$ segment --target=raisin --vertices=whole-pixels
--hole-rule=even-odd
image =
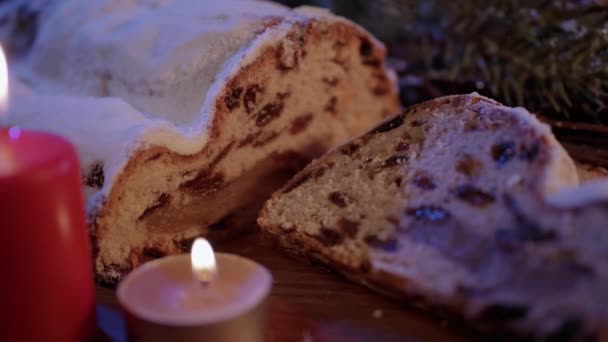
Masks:
[[[455,167],[456,171],[462,174],[469,176],[473,176],[479,173],[483,166],[478,160],[469,155],[464,155],[463,159],[459,160]]]
[[[490,204],[495,202],[494,196],[483,191],[469,184],[464,184],[459,186],[451,191],[460,199],[472,205],[479,207],[485,207]]]
[[[359,52],[362,57],[366,58],[371,56],[373,52],[373,46],[371,42],[366,38],[361,40],[361,44],[359,48]]]
[[[481,124],[479,116],[480,116],[479,113],[473,110],[466,110],[464,111],[465,121],[465,131],[476,131],[480,129]]]
[[[390,131],[401,126],[404,122],[404,117],[403,115],[399,115],[388,121],[381,124],[374,129],[373,128],[372,133],[380,133]]]
[[[332,96],[328,101],[324,107],[324,111],[334,114],[337,114],[337,110],[336,108],[337,102],[337,98],[334,96]]]
[[[152,205],[145,209],[141,215],[137,218],[138,221],[142,220],[149,216],[157,210],[168,205],[169,204],[171,199],[171,195],[169,194],[163,193],[165,194],[162,194],[154,201]]]
[[[413,120],[410,124],[411,127],[419,127],[425,124],[425,121],[423,120]]]
[[[499,167],[502,167],[516,155],[516,150],[514,142],[503,142],[492,146],[491,153],[494,160],[498,163]]]
[[[389,157],[389,158],[385,160],[383,166],[386,167],[391,167],[404,164],[404,162],[406,162],[408,158],[408,156],[406,155],[397,155],[395,156]]]
[[[293,69],[297,67],[299,63],[300,59],[299,53],[302,51],[295,51],[291,50],[291,55],[285,53],[286,49],[282,43],[275,51],[276,66],[281,72],[285,72]]]
[[[256,117],[256,125],[259,127],[263,127],[265,126],[275,119],[279,117],[284,107],[282,102],[274,102],[266,104],[257,114]]]
[[[369,39],[365,38],[361,40],[361,44],[359,48],[359,52],[362,59],[362,62],[364,65],[376,68],[380,67],[382,65],[382,61],[378,58],[374,56],[374,47],[372,43]]]
[[[319,235],[315,235],[315,238],[325,245],[328,246],[334,246],[340,244],[343,240],[343,236],[339,233],[334,230],[324,227],[322,227],[319,232],[321,233]]]
[[[349,144],[340,149],[340,152],[344,155],[350,156],[354,154],[361,146],[357,142],[353,142]]]
[[[371,91],[375,96],[384,96],[390,93],[390,88],[388,85],[382,84],[384,85],[378,85],[372,88]]]
[[[433,222],[439,222],[447,220],[450,216],[449,212],[441,207],[437,206],[422,206],[415,208],[410,208],[406,210],[406,214],[413,216],[418,220],[421,220]]]
[[[345,70],[346,70],[350,69],[348,67],[347,61],[346,59],[342,59],[335,57],[330,60],[330,61],[335,64],[341,67]]]
[[[532,143],[534,144],[523,146],[521,149],[519,156],[520,159],[530,162],[534,161],[537,157],[540,151],[540,147],[538,142]]]
[[[418,174],[414,177],[413,184],[417,186],[419,188],[425,190],[432,190],[436,188],[436,186],[432,179],[427,175],[423,173],[419,173],[421,174]]]
[[[343,217],[338,220],[337,225],[341,232],[345,235],[350,238],[354,238],[358,234],[359,228],[359,222],[356,222]]]
[[[368,58],[370,59],[365,59],[363,62],[364,65],[375,68],[379,68],[382,64],[382,62],[380,59],[374,58]]]
[[[500,229],[496,231],[494,237],[500,247],[510,250],[517,248],[522,244],[528,242],[541,243],[555,240],[559,237],[555,231],[543,229],[543,228],[524,214],[515,199],[509,194],[504,194],[503,199],[507,208],[515,218],[516,224],[516,229]]]
[[[257,95],[263,92],[263,88],[258,84],[253,84],[248,86],[243,97],[243,101],[245,108],[246,112],[249,113],[253,112],[259,100]]]
[[[395,151],[400,152],[408,151],[410,146],[410,144],[402,140],[400,140],[395,146]]]
[[[103,169],[103,164],[100,162],[95,162],[91,167],[84,180],[84,183],[88,186],[94,188],[101,188],[105,180],[105,177]]]
[[[476,119],[469,119],[465,124],[465,130],[468,131],[476,131],[480,129],[480,124],[478,120]]]
[[[399,177],[395,179],[394,182],[397,187],[401,187],[402,182],[402,178],[400,177]]]
[[[312,175],[315,180],[318,179],[323,176],[328,169],[328,167],[326,166],[321,166],[314,171]]]
[[[166,256],[166,253],[160,249],[156,247],[145,247],[142,252],[143,256],[144,256],[150,259],[157,259]]]
[[[345,208],[351,200],[345,193],[339,192],[336,191],[329,194],[328,198],[330,202],[341,208]]]
[[[228,94],[225,96],[224,101],[226,105],[227,108],[231,111],[239,107],[240,105],[240,97],[243,91],[243,87],[237,87],[239,88],[229,89]]]

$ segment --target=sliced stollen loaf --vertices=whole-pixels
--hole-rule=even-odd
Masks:
[[[13,80],[24,85],[13,95],[9,117],[3,123],[54,132],[69,138],[80,152],[95,252],[95,268],[101,281],[113,283],[134,267],[151,258],[184,251],[195,236],[213,236],[249,217],[253,223],[263,200],[284,181],[313,158],[398,110],[397,88],[384,64],[385,48],[359,26],[317,8],[290,9],[270,2],[247,0],[200,1],[55,0],[40,14],[39,31],[28,57],[13,64]]]
[[[576,167],[545,125],[523,109],[506,107],[486,98],[472,94],[441,98],[412,107],[368,133],[321,157],[299,173],[266,203],[258,220],[260,226],[279,240],[286,248],[321,260],[357,281],[404,298],[420,298],[425,302],[453,310],[468,319],[491,326],[511,329],[520,333],[547,336],[583,335],[596,333],[608,317],[608,207],[608,189],[593,191],[578,187]],[[575,203],[567,200],[581,196]],[[584,204],[584,198],[594,200]]]

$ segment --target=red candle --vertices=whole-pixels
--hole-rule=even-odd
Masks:
[[[0,284],[0,341],[89,341],[95,332],[95,299],[90,247],[86,226],[79,163],[73,146],[64,139],[51,134],[22,130],[14,128],[0,128],[0,270],[2,277]]]

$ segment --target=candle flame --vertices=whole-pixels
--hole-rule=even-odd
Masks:
[[[6,58],[3,50],[0,45],[0,119],[4,115],[8,106],[8,79],[9,81],[8,72],[8,68]]]
[[[197,238],[192,245],[191,254],[191,264],[194,277],[203,284],[207,284],[211,282],[215,276],[217,272],[215,257],[213,249],[207,240],[203,238]]]

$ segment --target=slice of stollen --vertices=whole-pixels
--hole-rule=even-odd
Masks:
[[[579,188],[574,164],[545,125],[522,108],[510,108],[475,94],[441,98],[414,106],[366,134],[336,149],[310,164],[267,202],[258,219],[259,225],[289,249],[321,260],[355,280],[405,299],[414,298],[451,310],[483,326],[506,328],[525,335],[552,336],[597,334],[607,316],[608,298],[603,289],[608,288],[608,213],[598,194],[589,204],[578,199],[579,206],[564,200],[584,191]],[[563,208],[557,208],[547,203],[560,204]]]

